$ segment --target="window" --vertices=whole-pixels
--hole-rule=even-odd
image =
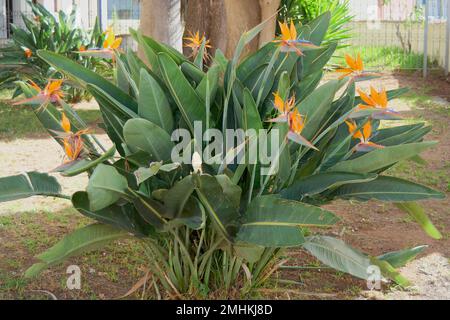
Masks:
[[[108,0],[108,19],[112,19],[116,18],[126,20],[139,20],[140,16],[140,0]]]

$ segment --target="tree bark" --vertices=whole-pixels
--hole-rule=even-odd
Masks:
[[[181,17],[181,0],[141,0],[141,15],[140,28],[143,34],[151,37],[158,41],[162,42],[171,46],[180,51],[182,51],[182,39],[184,28]]]
[[[185,20],[186,26],[185,31],[190,31],[194,33],[198,31],[209,39],[212,46],[212,53],[218,48],[224,52],[227,57],[232,57],[236,46],[242,34],[270,17],[274,16],[260,35],[248,45],[246,53],[254,51],[264,44],[273,40],[275,34],[276,22],[275,14],[280,4],[281,0],[177,0],[141,0],[141,29],[144,34],[150,36],[159,41],[175,46],[180,50],[180,37],[177,33],[184,28],[181,20]],[[181,1],[184,15],[174,13],[175,8],[179,9]],[[176,40],[171,39],[173,34],[177,34]],[[191,53],[187,49],[186,54]],[[175,26],[172,30],[170,25]],[[171,21],[168,28],[168,21]],[[176,24],[180,27],[175,28]]]
[[[282,0],[259,0],[259,2],[261,13],[261,21],[266,21],[264,20],[270,19],[267,24],[267,25],[260,34],[259,39],[259,47],[265,46],[263,45],[274,40],[275,33],[276,27],[277,17],[275,14],[280,6]]]

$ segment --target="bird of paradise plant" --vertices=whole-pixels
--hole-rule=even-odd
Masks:
[[[199,32],[198,30],[195,34],[190,31],[188,31],[188,36],[183,39],[187,42],[183,45],[188,48],[191,48],[192,52],[192,53],[191,57],[195,57],[199,54],[200,50],[204,44],[205,55],[204,53],[203,57],[204,61],[208,61],[210,57],[208,50],[212,48],[211,43],[210,45],[210,40],[206,39],[206,35],[205,37],[204,33],[201,37]]]
[[[328,266],[367,280],[371,266],[379,266],[383,276],[403,286],[411,284],[395,270],[424,250],[420,247],[374,256],[365,254],[334,237],[331,228],[343,228],[338,215],[321,206],[338,199],[361,201],[376,200],[395,203],[409,213],[431,237],[438,239],[442,237],[417,201],[443,198],[443,194],[420,184],[384,174],[387,169],[400,162],[409,160],[436,144],[423,138],[430,129],[424,125],[379,128],[367,110],[357,113],[356,82],[350,79],[322,81],[322,71],[335,51],[336,43],[281,58],[277,44],[269,43],[252,55],[241,59],[244,49],[265,27],[265,22],[244,34],[233,58],[229,60],[218,51],[209,67],[199,63],[204,58],[200,52],[194,61],[175,50],[136,31],[131,33],[143,48],[150,67],[133,54],[117,56],[117,69],[123,76],[114,83],[64,57],[50,51],[38,51],[37,55],[70,78],[76,80],[98,101],[102,115],[104,128],[114,146],[109,151],[81,152],[81,133],[72,134],[76,111],[64,108],[73,125],[53,105],[36,114],[47,129],[65,131],[56,139],[77,138],[62,144],[70,161],[59,171],[64,177],[85,173],[90,178],[87,187],[70,196],[64,195],[56,179],[48,175],[34,172],[0,179],[0,202],[39,195],[66,198],[81,213],[96,222],[74,232],[39,257],[37,263],[25,272],[31,277],[69,257],[73,253],[96,249],[111,241],[133,236],[143,246],[151,276],[146,275],[139,283],[144,285],[149,278],[157,295],[169,298],[208,297],[213,291],[228,299],[231,288],[241,289],[244,295],[265,284],[272,277],[276,282],[281,254],[293,247],[301,247]],[[195,136],[197,123],[224,135],[231,130],[268,133],[245,139],[243,150],[249,149],[253,140],[269,142],[278,149],[269,163],[257,152],[243,159],[242,163],[231,163],[224,157],[213,163],[204,163],[200,151],[208,147],[207,142],[197,137],[185,139],[196,149],[181,148],[189,160],[185,163],[171,157],[177,148],[171,138],[179,129]],[[330,14],[325,14],[308,25],[296,26],[306,40],[320,43],[324,36],[323,28],[311,27],[329,24]],[[227,155],[235,149],[224,144],[217,153]],[[355,153],[353,138],[361,143],[355,149],[367,151]],[[388,92],[387,98],[398,96],[402,91]],[[290,30],[289,39],[293,40],[294,30]]]
[[[378,91],[372,86],[370,88],[370,94],[366,94],[363,90],[357,89],[361,99],[362,99],[363,103],[359,104],[357,110],[363,110],[378,109],[382,111],[373,113],[371,116],[373,119],[384,120],[382,119],[399,118],[399,113],[392,109],[388,109],[388,100],[387,93],[385,89]]]
[[[40,105],[43,109],[50,103],[59,103],[64,96],[64,94],[61,88],[64,80],[50,80],[44,89],[40,88],[37,84],[30,80],[30,86],[34,89],[36,93],[34,97],[29,98],[15,102],[13,105]]]
[[[27,14],[21,14],[24,22],[21,26],[11,24],[12,33],[10,45],[0,48],[0,89],[14,89],[12,99],[22,95],[21,87],[17,85],[18,82],[31,80],[42,87],[46,84],[49,78],[56,79],[64,78],[57,72],[36,54],[39,49],[45,49],[49,48],[74,60],[83,66],[106,75],[110,70],[108,61],[80,56],[77,52],[81,45],[93,47],[101,46],[104,41],[99,23],[97,20],[92,31],[88,33],[84,30],[75,26],[76,18],[76,7],[68,14],[61,12],[56,15],[50,12],[42,5],[34,1],[26,0],[33,15],[31,19]],[[82,99],[91,97],[85,91],[81,92],[78,88],[66,86],[63,89],[68,100],[73,103],[78,102]]]
[[[110,59],[115,60],[115,53],[120,47],[124,38],[118,37],[117,38],[111,25],[104,33],[105,38],[102,44],[101,48],[86,49],[78,51],[80,55],[99,57],[97,58]]]
[[[349,131],[353,138],[361,141],[355,147],[354,151],[364,152],[368,152],[374,150],[372,149],[377,149],[384,148],[384,146],[371,142],[370,140],[372,137],[373,129],[372,124],[370,120],[365,123],[362,127],[362,129],[358,129],[358,125],[353,121],[346,120],[346,122]]]
[[[72,132],[71,128],[71,124],[69,119],[63,111],[62,115],[61,126],[63,128],[64,132],[61,134],[59,136],[63,143],[64,148],[67,159],[64,164],[66,165],[73,162],[80,160],[83,154],[84,148],[84,142],[82,136],[87,134],[89,131],[89,129],[80,130],[75,133]]]
[[[299,144],[318,151],[318,150],[311,142],[304,138],[301,134],[306,124],[306,117],[300,114],[299,110],[295,108],[296,102],[295,95],[284,101],[280,95],[278,91],[272,95],[274,95],[274,106],[281,114],[276,118],[269,120],[269,122],[287,122],[289,126],[289,131],[286,138]]]
[[[302,39],[297,39],[297,30],[295,25],[292,20],[289,27],[288,22],[278,22],[281,30],[281,38],[274,41],[275,43],[279,43],[282,52],[295,52],[299,56],[304,56],[303,51],[300,49],[305,47],[310,48],[319,48],[310,41]]]

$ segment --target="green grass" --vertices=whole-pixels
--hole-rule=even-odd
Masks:
[[[23,106],[12,106],[4,102],[0,102],[0,140],[11,140],[15,139],[37,137],[46,136],[46,131],[33,112],[29,107]],[[91,125],[96,123],[101,117],[99,110],[79,110],[78,112],[81,118],[87,123]]]
[[[423,54],[411,53],[405,53],[402,48],[394,47],[364,47],[352,46],[341,49],[336,52],[336,57],[332,59],[332,63],[339,64],[343,63],[342,58],[345,53],[355,56],[360,53],[366,68],[380,70],[415,70],[423,68]],[[438,66],[437,62],[429,60],[429,67],[433,68]]]
[[[30,280],[23,277],[24,271],[36,261],[33,257],[49,248],[72,230],[88,224],[93,223],[93,221],[82,216],[72,208],[68,208],[59,212],[44,212],[26,213],[9,216],[0,216],[0,231],[2,235],[2,241],[0,245],[0,273],[0,299],[18,299],[29,298],[32,293],[33,289],[44,287],[55,293],[59,297],[73,299],[99,299],[99,295],[111,298],[116,298],[123,294],[138,280],[143,276],[145,268],[145,258],[140,242],[132,239],[117,241],[101,249],[70,259],[62,264],[53,266],[38,277]],[[67,278],[66,269],[70,265],[79,265],[82,271],[82,291],[71,291],[66,288],[66,282]]]

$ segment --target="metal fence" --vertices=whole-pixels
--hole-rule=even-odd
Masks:
[[[352,46],[349,50],[361,52],[368,64],[377,69],[400,69],[423,70],[425,77],[430,69],[444,69],[448,75],[449,69],[449,52],[450,30],[449,16],[450,10],[450,0],[350,0],[349,4],[354,20],[349,26],[352,30],[353,37],[346,43]]]

